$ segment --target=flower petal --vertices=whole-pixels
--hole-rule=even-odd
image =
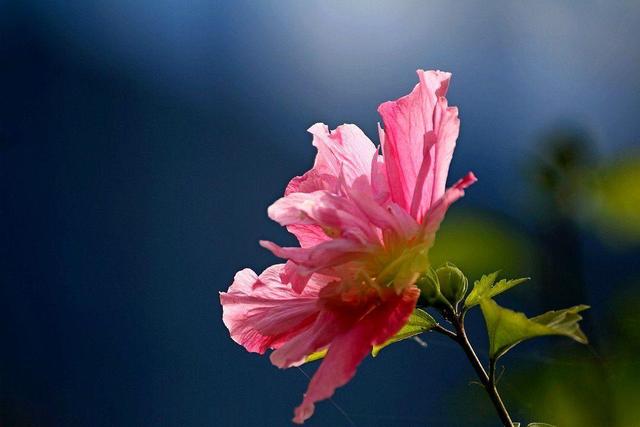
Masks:
[[[360,244],[351,240],[345,239],[333,239],[309,248],[289,247],[282,247],[272,242],[261,240],[260,245],[269,250],[278,257],[292,261],[297,265],[306,267],[309,269],[319,270],[323,268],[334,266],[338,264],[350,261],[354,255],[364,252],[364,247]]]
[[[337,177],[332,175],[322,174],[317,169],[311,169],[301,176],[294,177],[287,186],[285,190],[285,196],[297,192],[309,193],[320,190],[330,190],[336,187],[337,181]]]
[[[375,244],[379,242],[379,238],[368,219],[352,201],[345,197],[323,190],[310,193],[292,193],[279,199],[268,208],[268,216],[281,225],[286,226],[303,224],[320,226],[326,234],[331,233],[332,237],[347,236],[364,244],[371,243]]]
[[[307,356],[326,347],[337,335],[344,332],[350,325],[343,320],[337,317],[332,312],[326,311],[322,311],[312,325],[302,333],[293,338],[271,353],[270,357],[271,363],[280,368],[286,368],[299,365],[305,360]]]
[[[331,239],[329,238],[320,226],[312,224],[293,224],[286,226],[286,227],[289,232],[296,236],[299,242],[301,247],[305,248],[314,246]]]
[[[419,220],[426,211],[444,192],[448,170],[459,129],[459,122],[456,108],[447,106],[445,96],[450,80],[451,74],[446,72],[417,70],[420,81],[410,94],[399,99],[381,104],[378,109],[385,125],[383,146],[382,146],[392,199]]]
[[[303,175],[293,178],[289,183],[285,191],[285,197],[293,193],[312,193],[319,190],[329,190],[337,188],[337,178],[329,175],[321,175],[316,169],[311,169]],[[325,233],[320,226],[312,224],[291,224],[286,226],[287,230],[296,236],[299,242],[302,247],[309,247],[330,239]]]
[[[293,335],[300,333],[311,325],[319,313],[318,300],[319,291],[328,281],[322,276],[314,277],[302,294],[296,293],[288,286],[280,282],[280,275],[284,269],[284,264],[277,264],[266,269],[259,277],[250,268],[238,271],[228,292],[220,292],[220,300],[223,307],[223,321],[229,330],[233,340],[251,352],[263,353],[269,348],[276,348]]]
[[[373,157],[371,168],[371,187],[376,200],[379,204],[384,205],[390,198],[390,193],[385,164],[384,163],[384,158],[380,155],[378,155]]]
[[[370,312],[347,331],[339,335],[330,343],[327,355],[314,375],[303,398],[303,402],[295,410],[294,423],[302,423],[313,414],[316,402],[332,397],[335,389],[347,383],[355,374],[357,366],[371,351],[372,347],[385,342],[404,326],[415,307],[419,292],[416,288],[408,288],[403,294],[387,301]]]
[[[355,180],[351,188],[347,190],[348,196],[358,207],[372,225],[380,228],[383,232],[391,232],[405,240],[408,240],[414,237],[419,228],[419,224],[402,209],[398,209],[396,204],[392,202],[387,204],[386,208],[381,205],[375,198],[373,191],[371,187],[363,176]]]
[[[365,134],[356,126],[352,124],[344,124],[330,132],[326,124],[318,123],[307,129],[314,136],[313,144],[318,150],[314,166],[314,170],[321,174],[326,174],[336,177],[343,173],[347,184],[351,184],[356,178],[363,175],[369,176],[372,158],[377,154],[377,149]]]

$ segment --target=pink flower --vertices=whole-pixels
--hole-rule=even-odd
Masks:
[[[311,353],[327,350],[325,357],[312,379],[302,402],[295,410],[294,422],[302,423],[313,414],[315,402],[328,398],[352,378],[358,365],[375,345],[384,343],[403,327],[415,307],[419,294],[415,281],[428,267],[428,251],[448,208],[477,178],[470,172],[445,192],[445,184],[459,129],[458,108],[448,106],[445,96],[451,73],[418,70],[419,82],[408,96],[381,104],[378,109],[385,127],[379,131],[383,155],[356,125],[342,125],[332,132],[323,124],[315,124],[309,130],[318,151],[313,168],[290,182],[283,197],[268,208],[268,215],[297,237],[301,247],[283,247],[264,240],[260,244],[287,262],[269,267],[259,277],[249,268],[238,272],[228,292],[220,294],[224,321],[233,339],[249,351],[261,353],[274,348],[270,356],[272,363],[281,368],[300,365]]]

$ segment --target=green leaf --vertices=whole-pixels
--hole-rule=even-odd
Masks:
[[[579,312],[586,310],[591,307],[585,305],[580,305],[561,310],[552,310],[538,316],[531,318],[530,320],[536,323],[541,324],[555,331],[557,335],[563,335],[571,338],[583,344],[588,343],[588,339],[581,329],[578,323],[582,318]]]
[[[509,280],[503,279],[496,283],[495,282],[500,271],[495,272],[487,275],[483,275],[480,280],[474,281],[474,287],[467,297],[464,304],[467,309],[479,304],[482,298],[492,298],[530,279],[528,278],[521,278]]]
[[[420,309],[415,309],[408,321],[395,335],[384,343],[373,347],[371,356],[376,357],[380,351],[380,350],[389,345],[394,343],[414,336],[429,330],[436,326],[437,324],[436,320],[429,314],[425,311]]]
[[[499,306],[496,302],[489,298],[482,298],[480,304],[487,327],[490,344],[490,357],[496,360],[517,344],[525,340],[540,336],[555,335],[564,335],[584,344],[588,342],[586,337],[579,327],[578,322],[583,318],[578,313],[589,308],[585,305],[579,305],[563,310],[551,311],[529,319],[522,313],[516,312]]]

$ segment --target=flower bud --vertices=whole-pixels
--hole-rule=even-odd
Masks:
[[[419,277],[416,283],[421,292],[420,297],[426,305],[441,309],[446,308],[451,308],[451,305],[441,292],[438,274],[432,269],[430,269]]]
[[[468,280],[461,270],[451,263],[447,263],[446,265],[439,268],[435,272],[437,276],[441,294],[447,299],[452,306],[454,306],[460,302],[465,296],[468,288]]]

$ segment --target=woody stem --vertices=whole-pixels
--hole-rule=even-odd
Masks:
[[[480,381],[487,393],[502,423],[506,427],[513,427],[513,423],[507,410],[498,392],[495,381],[495,360],[490,360],[490,369],[488,374],[477,356],[467,336],[464,325],[464,314],[457,314],[452,316],[451,320],[456,332],[452,332],[438,325],[434,330],[448,336],[460,345],[476,373]]]

